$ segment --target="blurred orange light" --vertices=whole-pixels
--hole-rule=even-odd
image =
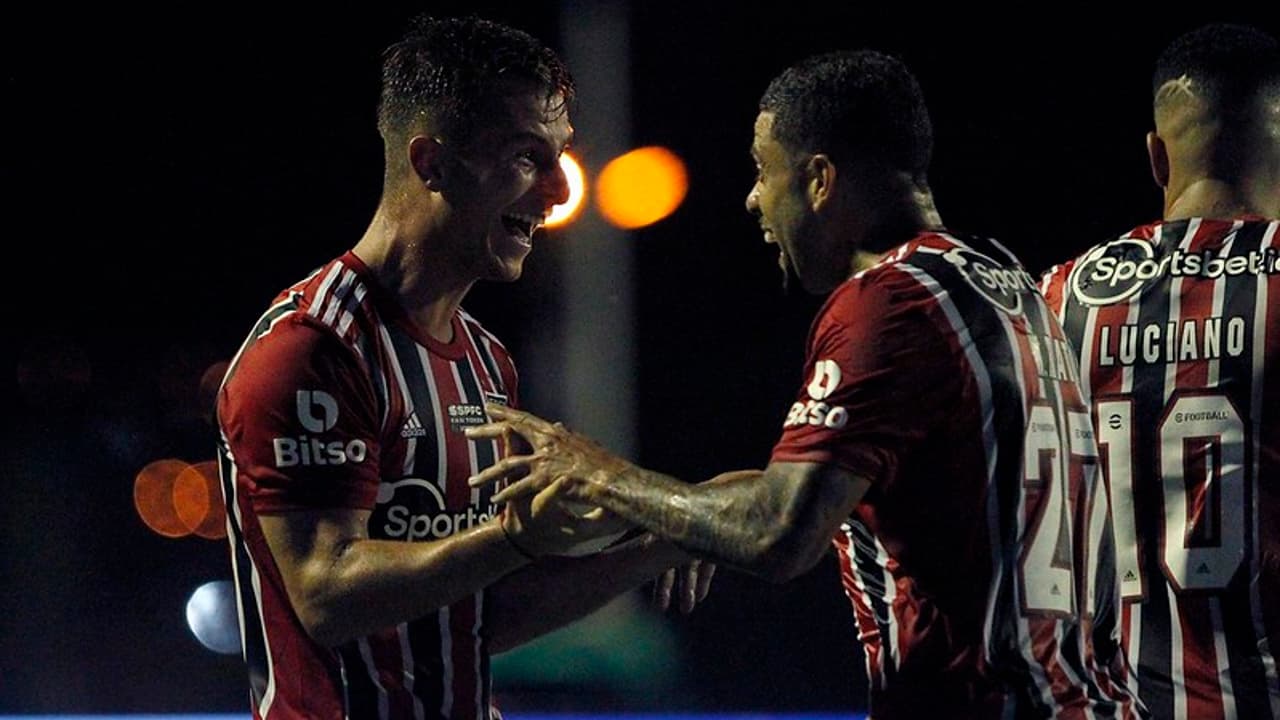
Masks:
[[[569,189],[569,199],[563,204],[554,206],[551,213],[544,222],[544,226],[549,228],[561,226],[574,219],[580,210],[585,198],[585,175],[580,165],[575,158],[566,152],[560,156],[560,166],[565,174]]]
[[[217,463],[213,460],[189,466],[177,475],[172,494],[172,502],[178,518],[189,531],[200,537],[208,539],[219,539],[226,536],[226,516],[217,474]]]
[[[671,151],[661,147],[651,146],[633,150],[614,159],[602,170],[596,182],[596,204],[601,213],[611,224],[624,229],[634,229],[652,224],[667,217],[679,207],[687,192],[688,185],[686,169],[682,160]]]
[[[191,530],[180,518],[174,506],[174,489],[178,476],[189,467],[187,463],[174,459],[161,459],[153,462],[144,467],[135,478],[134,495],[135,507],[144,523],[155,532],[165,537],[176,538],[190,534]]]

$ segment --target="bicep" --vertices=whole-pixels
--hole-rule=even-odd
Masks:
[[[854,509],[870,487],[870,481],[866,476],[832,463],[781,461],[772,461],[766,469],[764,475],[767,481],[793,488],[794,499],[791,503],[802,525],[813,527],[822,538],[829,538]]]
[[[759,484],[767,487],[775,498],[781,498],[780,519],[782,530],[778,537],[776,556],[787,559],[780,570],[782,579],[794,577],[817,564],[829,546],[833,537],[868,490],[871,482],[865,477],[836,464],[813,462],[773,461],[764,471]]]
[[[296,604],[311,595],[314,583],[330,576],[329,570],[352,542],[366,538],[366,527],[371,512],[367,510],[337,508],[320,510],[300,510],[259,516],[259,522],[271,553],[289,594]]]

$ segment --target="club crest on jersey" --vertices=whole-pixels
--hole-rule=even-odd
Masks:
[[[1036,281],[1019,266],[1006,266],[987,256],[966,247],[955,247],[942,256],[957,269],[966,282],[999,309],[1011,315],[1022,314],[1022,295],[1035,289]]]
[[[449,404],[446,410],[451,429],[458,432],[463,431],[466,427],[482,425],[488,422],[488,417],[482,405],[469,403]]]
[[[1090,306],[1105,306],[1126,300],[1139,292],[1153,279],[1163,274],[1163,265],[1155,260],[1152,246],[1148,242],[1132,238],[1119,238],[1093,249],[1078,261],[1069,278],[1070,290],[1079,303]]]

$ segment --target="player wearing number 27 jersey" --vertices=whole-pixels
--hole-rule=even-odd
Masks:
[[[1047,272],[1042,287],[1079,355],[1082,387],[1091,396],[1103,471],[1110,490],[1122,599],[1122,625],[1126,654],[1137,671],[1140,694],[1156,717],[1193,720],[1280,719],[1280,690],[1275,659],[1280,643],[1280,222],[1263,218],[1280,213],[1280,134],[1259,135],[1255,127],[1280,127],[1280,78],[1275,41],[1247,28],[1211,26],[1180,38],[1163,55],[1155,79],[1156,131],[1147,138],[1156,179],[1165,189],[1165,220],[1135,229]]]

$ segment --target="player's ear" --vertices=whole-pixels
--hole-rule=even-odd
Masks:
[[[438,192],[442,190],[445,171],[444,166],[444,147],[441,141],[437,138],[423,136],[414,136],[409,144],[409,151],[410,161],[415,173],[428,190]]]
[[[1158,186],[1162,188],[1167,188],[1169,183],[1169,161],[1167,148],[1162,138],[1154,131],[1149,131],[1146,137],[1146,145],[1153,177]]]
[[[806,181],[806,195],[812,210],[819,211],[834,195],[837,172],[836,166],[826,154],[818,154],[810,157],[803,167]]]

